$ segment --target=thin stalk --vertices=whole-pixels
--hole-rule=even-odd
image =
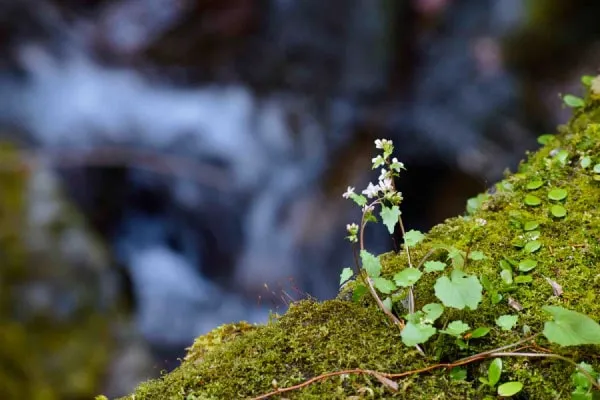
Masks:
[[[415,312],[415,302],[413,286],[411,285],[409,288],[409,313],[412,314]],[[408,263],[410,268],[413,268],[410,255],[410,252],[407,245],[405,240],[404,246],[403,246],[406,252],[407,256]],[[405,229],[401,217],[398,218],[399,222],[399,226],[400,226],[403,238],[405,237]]]

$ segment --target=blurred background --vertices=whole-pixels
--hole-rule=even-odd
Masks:
[[[336,295],[340,270],[353,263],[352,248],[344,240],[346,223],[358,220],[358,210],[340,196],[349,184],[361,189],[375,177],[369,170],[376,137],[393,139],[397,156],[408,168],[398,184],[405,197],[403,212],[408,228],[424,230],[464,211],[466,199],[485,190],[509,168],[514,170],[525,151],[537,148],[536,138],[569,118],[557,94],[581,94],[580,75],[597,73],[600,59],[600,2],[577,0],[0,0],[0,398],[5,399],[86,399],[101,392],[113,397],[130,392],[137,383],[175,367],[195,337],[223,323],[237,321],[266,322],[270,312],[284,312],[289,301],[310,297],[326,299]],[[374,253],[397,249],[397,243],[382,230],[370,229],[367,244]]]

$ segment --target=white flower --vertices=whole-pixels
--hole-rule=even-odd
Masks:
[[[371,212],[374,210],[374,206],[372,205],[366,205],[362,207],[362,212],[366,214],[366,213]]]
[[[356,234],[358,230],[358,225],[355,223],[351,223],[353,224],[348,224],[347,223],[346,228],[348,232],[348,233],[352,234]]]
[[[385,162],[384,158],[380,155],[378,155],[378,156],[372,159],[372,168],[374,169],[384,164]]]
[[[388,145],[392,145],[394,143],[390,140],[386,139],[376,139],[375,142],[374,142],[377,149],[384,149],[384,147]]]
[[[392,163],[390,166],[391,169],[397,172],[400,172],[400,170],[405,168],[403,163],[398,161],[397,157],[392,159]]]
[[[383,192],[390,192],[394,190],[392,179],[388,177],[387,177],[382,180],[379,181],[379,186]]]
[[[373,185],[370,181],[368,186],[364,191],[363,189],[362,194],[366,195],[369,199],[370,198],[376,197],[380,189],[378,185]]]
[[[355,188],[350,186],[348,186],[347,190],[342,196],[347,199],[350,198],[351,195],[355,193],[354,192]]]
[[[388,171],[385,170],[387,169],[382,168],[381,171],[380,175],[378,179],[380,181],[384,180],[384,179],[388,178]]]
[[[483,226],[487,224],[487,221],[486,220],[481,218],[477,218],[475,221],[478,225]]]

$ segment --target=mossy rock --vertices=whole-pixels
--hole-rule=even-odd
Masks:
[[[600,103],[588,97],[586,106],[577,110],[571,122],[559,129],[559,134],[547,139],[546,145],[520,165],[519,170],[498,184],[494,193],[480,196],[470,215],[449,219],[431,230],[424,241],[412,250],[413,259],[419,259],[433,249],[431,260],[446,261],[447,252],[434,249],[441,244],[451,246],[466,252],[481,251],[486,257],[468,261],[464,267],[466,272],[477,275],[485,284],[484,297],[477,310],[451,310],[435,323],[438,328],[449,321],[460,319],[472,327],[492,327],[488,336],[471,340],[468,350],[460,349],[449,335],[436,335],[422,347],[427,356],[402,344],[399,330],[391,324],[368,296],[356,303],[348,299],[353,283],[334,300],[325,302],[303,301],[293,304],[285,315],[275,318],[266,325],[249,328],[245,325],[222,327],[198,339],[180,367],[158,379],[140,385],[131,400],[196,399],[239,399],[252,398],[279,388],[298,384],[323,373],[357,368],[398,373],[417,369],[441,362],[449,362],[523,339],[527,331],[540,332],[549,317],[541,308],[545,305],[557,305],[586,314],[596,320],[600,320],[600,302],[596,299],[600,286],[600,183],[591,166],[583,168],[580,160],[585,156],[591,157],[593,165],[600,162]],[[426,399],[481,399],[494,393],[480,384],[478,378],[486,376],[489,359],[466,365],[467,377],[463,380],[452,380],[447,370],[439,369],[398,379],[399,391],[393,392],[372,376],[352,374],[332,377],[274,397],[294,399],[348,399],[371,398]],[[514,399],[570,399],[572,364],[546,359],[505,358],[501,382],[520,381],[525,387]],[[513,274],[531,277],[531,283],[507,284],[500,278],[501,264],[528,258],[537,261],[536,268],[526,273],[513,266]],[[595,346],[559,348],[540,339],[543,345],[578,362],[585,361],[598,368],[599,347]],[[436,301],[432,284],[444,272],[425,274],[415,287],[417,307]],[[401,252],[381,255],[384,276],[390,277],[407,266],[405,255]],[[502,314],[519,315],[517,326],[509,331],[501,330],[494,321]],[[551,209],[559,203],[566,209],[566,215],[553,216]],[[554,188],[566,189],[567,197],[547,195]],[[538,196],[541,204],[525,204],[526,195]],[[552,280],[562,286],[562,293],[553,293]],[[508,298],[522,306],[520,312],[509,305]],[[534,236],[540,245],[524,247]],[[493,305],[491,297],[502,295],[500,302]],[[543,182],[529,185],[534,179]]]
[[[103,278],[107,277],[108,263],[102,247],[85,226],[81,217],[60,195],[49,171],[36,168],[27,169],[12,146],[0,143],[0,399],[58,400],[91,398],[102,387],[110,359],[116,310],[103,292]],[[32,184],[36,178],[39,185]]]

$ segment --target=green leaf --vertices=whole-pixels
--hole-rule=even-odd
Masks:
[[[563,100],[565,104],[569,107],[573,108],[577,108],[585,106],[585,103],[583,99],[579,97],[569,94],[563,96]]]
[[[394,206],[390,208],[383,205],[380,214],[380,216],[384,224],[387,228],[389,233],[392,234],[394,233],[395,227],[401,214],[401,212],[398,206]]]
[[[566,165],[568,161],[569,155],[568,151],[563,149],[564,150],[560,150],[556,155],[556,159],[560,162],[561,165]]]
[[[554,139],[555,135],[551,134],[542,134],[544,135],[540,135],[537,139],[537,142],[542,145],[546,145],[547,144],[553,139]]]
[[[541,308],[552,315],[554,320],[545,323],[543,333],[546,338],[551,342],[556,343],[562,346],[571,346],[591,344],[600,344],[600,325],[595,321],[589,317],[583,314],[557,306],[545,306]]]
[[[565,217],[567,213],[567,210],[561,205],[555,205],[551,207],[551,213],[554,217],[561,218]]]
[[[534,190],[540,188],[544,183],[544,181],[538,178],[536,178],[526,184],[526,189],[530,190]]]
[[[520,382],[508,382],[499,386],[497,392],[499,396],[506,397],[510,397],[516,394],[522,390],[523,386],[524,385]]]
[[[533,279],[531,275],[520,275],[515,277],[514,278],[514,283],[520,284],[524,283],[528,283],[532,282]]]
[[[436,297],[441,300],[444,306],[456,308],[461,310],[467,307],[474,311],[482,299],[482,286],[476,276],[472,276],[465,274],[462,270],[454,269],[451,274],[451,278],[444,276],[438,278],[434,287]]]
[[[593,400],[593,393],[590,391],[586,389],[579,387],[578,387],[572,392],[571,393],[571,400]]]
[[[367,204],[367,199],[365,196],[354,193],[352,193],[351,195],[350,193],[350,197],[358,206],[362,207]]]
[[[541,242],[536,240],[534,240],[525,244],[524,248],[523,248],[525,252],[529,253],[533,253],[540,249],[541,245]]]
[[[469,325],[459,320],[449,323],[445,330],[440,330],[441,333],[443,333],[456,337],[460,337],[462,333],[463,333],[470,329]]]
[[[512,284],[513,282],[513,277],[512,272],[511,270],[503,269],[500,273],[500,275],[502,279],[505,284]]]
[[[502,366],[503,366],[501,358],[495,358],[491,363],[488,369],[488,379],[489,385],[490,387],[494,387],[499,381],[502,371]]]
[[[524,200],[524,203],[529,206],[538,206],[540,203],[541,205],[541,200],[539,197],[530,194],[526,196]]]
[[[567,192],[565,189],[559,188],[555,188],[557,189],[552,189],[548,194],[548,198],[551,200],[558,201],[562,200],[567,197]]]
[[[466,368],[455,367],[451,369],[449,374],[452,380],[459,381],[457,380],[462,380],[466,379],[467,376],[467,372]]]
[[[580,164],[583,169],[586,169],[591,165],[592,161],[591,157],[587,156],[581,157]]]
[[[385,278],[379,277],[375,277],[377,278],[372,278],[374,286],[380,292],[384,294],[389,294],[398,288],[396,286],[391,280]]]
[[[452,261],[452,265],[454,268],[461,269],[464,265],[464,259],[465,257],[464,252],[454,247],[450,247],[448,250],[448,259]]]
[[[533,270],[537,265],[537,261],[536,261],[532,259],[525,259],[518,264],[518,267],[519,271],[526,272]]]
[[[382,302],[385,309],[389,311],[391,311],[393,305],[392,300],[390,297],[386,297]]]
[[[474,339],[480,338],[485,336],[490,332],[491,328],[487,327],[481,327],[477,328],[471,332],[471,338]]]
[[[406,232],[404,236],[404,239],[405,243],[408,247],[412,247],[419,243],[420,242],[425,238],[425,235],[421,232],[417,230],[411,230],[407,232]]]
[[[481,251],[472,251],[474,252],[470,252],[469,257],[471,260],[478,261],[483,260],[487,258],[483,252]]]
[[[428,273],[432,272],[436,272],[443,271],[446,267],[447,266],[444,262],[438,261],[428,261],[424,263],[424,271]]]
[[[364,249],[360,251],[360,256],[363,268],[367,273],[368,277],[374,278],[379,277],[381,273],[381,266],[379,258],[375,256]]]
[[[424,306],[423,306],[422,310],[425,314],[424,318],[432,323],[439,318],[442,314],[444,310],[444,308],[441,304],[435,303],[430,303]]]
[[[507,331],[512,330],[515,326],[518,320],[518,315],[503,315],[499,317],[498,317],[495,322],[501,329]]]
[[[419,280],[422,275],[421,271],[420,271],[415,268],[407,268],[394,275],[393,278],[397,285],[403,287],[408,287],[413,285]]]
[[[526,231],[532,231],[539,227],[539,223],[536,221],[528,221],[524,223],[523,229]]]
[[[500,303],[500,300],[501,302],[503,298],[502,294],[495,292],[491,293],[490,294],[490,298],[493,305]]]
[[[414,346],[418,344],[424,343],[432,336],[436,333],[436,328],[428,324],[416,324],[413,322],[407,322],[407,323],[401,333],[402,340],[405,345],[410,347]]]
[[[593,168],[593,172],[599,174],[600,174],[600,163],[596,164],[595,164]]]
[[[591,86],[592,82],[595,77],[593,76],[587,75],[583,75],[581,78],[581,83],[586,86]]]
[[[353,292],[352,298],[353,302],[355,302],[359,301],[362,297],[363,295],[367,293],[368,289],[365,285],[364,285],[361,284],[356,286]]]
[[[352,269],[348,267],[347,267],[343,269],[340,275],[340,285],[344,284],[346,282],[352,277],[354,273]]]

